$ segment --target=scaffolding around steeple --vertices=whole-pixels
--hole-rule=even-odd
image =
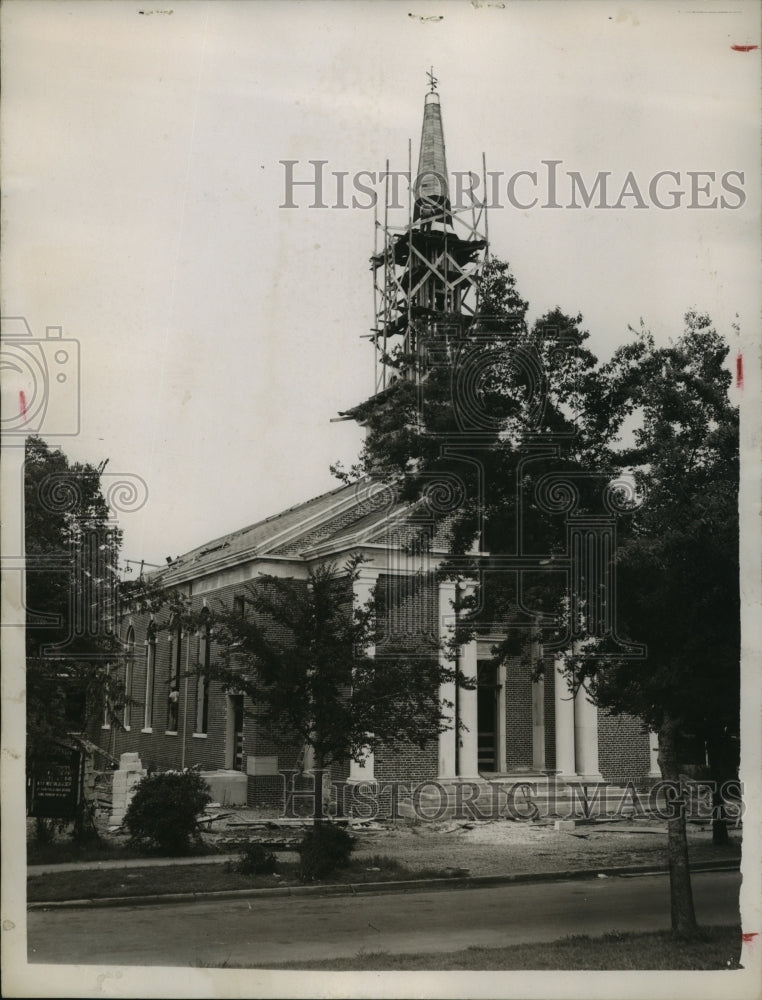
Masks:
[[[376,211],[374,252],[372,262],[375,324],[370,335],[376,346],[375,393],[381,392],[396,378],[420,378],[420,359],[416,358],[423,333],[435,335],[436,329],[467,323],[478,311],[479,279],[489,252],[486,201],[479,200],[474,189],[456,192],[467,204],[451,203],[440,99],[432,69],[430,76],[430,91],[426,94],[417,174],[412,175],[412,143],[408,151],[408,221],[402,226],[390,224],[390,212],[396,192],[391,192],[389,165],[387,160],[382,219]],[[482,178],[471,177],[486,195],[486,163],[482,154]]]

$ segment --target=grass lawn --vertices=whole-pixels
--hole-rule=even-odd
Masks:
[[[361,970],[431,971],[446,970],[703,970],[738,969],[741,945],[741,930],[739,926],[702,928],[696,940],[677,939],[668,931],[648,933],[612,933],[596,939],[581,934],[550,943],[516,945],[493,949],[474,947],[455,952],[394,955],[385,952],[361,953],[351,958],[306,962],[293,962],[266,966],[277,969],[302,969],[340,971]]]
[[[95,838],[81,842],[66,838],[42,845],[31,839],[27,845],[27,865],[46,865],[79,862],[112,861],[145,858],[149,855],[135,847],[130,847],[126,839],[122,842],[116,842],[102,838]],[[188,856],[206,856],[220,853],[216,847],[207,844],[201,841],[191,845]]]
[[[27,897],[29,902],[39,902],[155,894],[202,892],[274,887],[303,884],[298,877],[298,861],[279,863],[279,875],[249,876],[233,872],[227,863],[190,865],[169,865],[150,867],[52,872],[27,878]],[[320,884],[335,884],[388,881],[420,878],[451,877],[454,873],[430,868],[413,869],[391,858],[377,856],[352,861],[349,867],[338,871]]]

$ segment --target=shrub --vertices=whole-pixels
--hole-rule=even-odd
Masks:
[[[301,861],[300,876],[303,881],[321,879],[331,874],[338,868],[347,866],[354,846],[354,839],[345,829],[326,822],[321,822],[308,831],[300,844],[299,851]]]
[[[232,863],[232,868],[235,872],[246,875],[265,875],[277,872],[278,864],[275,855],[258,843],[249,843],[241,851],[237,860]]]
[[[170,771],[146,776],[139,783],[127,810],[124,822],[134,844],[156,848],[164,854],[183,854],[187,852],[191,838],[197,836],[197,818],[211,800],[207,783],[194,768],[182,772]]]
[[[42,845],[48,845],[53,842],[55,835],[55,821],[39,817],[35,818],[35,839],[37,844]]]

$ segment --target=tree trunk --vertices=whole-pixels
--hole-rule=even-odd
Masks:
[[[683,936],[693,936],[697,930],[690,875],[684,798],[680,788],[679,795],[673,803],[674,816],[668,820],[668,857],[670,888],[671,921],[672,931]],[[677,740],[677,726],[675,720],[666,718],[659,731],[659,763],[663,778],[680,786],[680,779]]]
[[[717,782],[717,787],[713,794],[712,838],[713,846],[726,846],[729,842],[729,835],[727,825],[727,820],[723,798],[720,792],[721,782]]]
[[[722,793],[722,789],[724,782],[737,776],[737,762],[733,760],[731,741],[723,733],[713,733],[707,740],[707,750],[710,775],[716,786],[713,795],[712,828],[712,841],[714,846],[726,846],[729,842],[729,838],[725,805]]]
[[[325,767],[324,753],[315,747],[314,754],[314,801],[315,807],[313,817],[313,825],[318,825],[328,816],[328,807],[330,803],[330,773]]]

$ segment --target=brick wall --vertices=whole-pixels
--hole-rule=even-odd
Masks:
[[[412,790],[423,781],[436,780],[438,775],[438,739],[432,739],[425,744],[423,749],[406,741],[402,741],[390,747],[382,746],[375,753],[375,777],[377,781],[401,781],[409,784]],[[391,789],[379,791],[378,799],[379,817],[389,816],[391,803]],[[398,796],[402,800],[410,797],[403,792]]]
[[[128,730],[94,728],[94,740],[117,757],[123,752],[136,751],[147,768],[162,770],[199,765],[204,771],[231,767],[228,749],[228,696],[218,681],[209,684],[206,733],[195,733],[197,720],[196,701],[199,678],[192,673],[203,652],[200,637],[195,635],[181,636],[179,692],[176,732],[167,732],[168,699],[176,654],[177,637],[166,630],[167,614],[156,615],[155,640],[148,643],[149,616],[133,614],[123,621],[122,636],[132,627],[135,641],[131,673],[131,693],[136,702],[127,711]],[[247,697],[244,702],[243,739],[243,771],[248,756],[278,756],[278,767],[293,767],[301,748],[296,738],[282,743],[273,739],[264,726],[258,723],[255,708]],[[276,795],[279,803],[282,798],[282,779],[277,776],[249,778],[251,804],[261,793],[268,802]],[[232,584],[207,595],[210,612],[221,602],[227,607],[232,607],[233,597],[244,592],[240,584]],[[153,669],[153,707],[151,725],[145,727],[146,685],[150,650]],[[220,651],[212,636],[209,658],[213,664],[220,656]],[[191,599],[192,612],[199,613],[203,606],[203,597],[199,596]],[[117,668],[124,674],[125,666]]]
[[[555,769],[556,765],[555,732],[555,711],[554,707],[555,689],[555,682],[554,669],[552,663],[546,662],[544,674],[544,710],[545,732],[545,765],[547,769]]]
[[[379,574],[376,592],[377,612],[377,637],[376,656],[393,655],[399,652],[427,657],[432,655],[432,643],[438,639],[438,586],[433,574],[417,576]]]
[[[646,776],[650,768],[649,739],[640,719],[629,715],[612,716],[600,708],[598,714],[599,746],[599,768],[604,779],[620,785],[630,781],[636,781]]]
[[[509,770],[516,767],[531,766],[533,757],[532,744],[532,694],[531,665],[528,658],[514,657],[506,661],[506,765]]]
[[[197,676],[188,676],[186,701],[186,661],[191,671],[203,654],[199,638],[195,635],[182,637],[180,691],[177,709],[177,733],[167,732],[167,708],[176,638],[171,641],[165,627],[167,616],[157,615],[155,635],[151,653],[153,668],[153,726],[144,728],[145,694],[149,647],[147,643],[149,619],[147,615],[132,615],[123,624],[123,637],[132,626],[135,640],[131,676],[132,693],[137,702],[129,711],[130,729],[125,731],[96,728],[92,735],[95,741],[116,756],[129,751],[138,752],[145,767],[158,770],[199,765],[204,771],[230,767],[228,743],[228,694],[218,682],[210,682],[206,734],[195,733]],[[243,738],[243,769],[245,773],[248,757],[274,757],[277,769],[295,769],[302,750],[301,738],[284,733],[278,738],[262,720],[260,712],[247,696],[244,701]],[[279,775],[248,775],[248,804],[280,808],[283,802],[283,778]],[[232,606],[234,597],[245,592],[242,584],[231,584],[205,595],[211,612],[222,602],[227,608]],[[433,594],[430,587],[425,594],[416,591],[416,615],[425,606],[429,620],[433,613]],[[334,764],[331,770],[332,782],[344,782],[349,774],[349,761]],[[203,598],[198,596],[191,599],[192,610],[197,614],[203,608]],[[220,655],[220,650],[212,638],[209,652],[212,664]],[[346,608],[351,607],[351,594],[347,591]],[[246,605],[246,615],[254,614],[253,609]],[[186,749],[183,762],[183,740]]]

